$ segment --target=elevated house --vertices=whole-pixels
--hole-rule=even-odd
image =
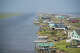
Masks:
[[[47,16],[43,16],[45,17],[42,17],[43,23],[47,23],[50,22],[51,18]]]
[[[73,23],[79,23],[80,21],[80,20],[74,20],[74,19],[70,21]]]
[[[62,19],[71,17],[69,15],[59,14],[54,17],[59,18],[61,18]]]
[[[38,43],[38,48],[37,46],[38,50],[40,50],[41,53],[44,53],[44,52],[47,53],[55,53],[56,51],[56,49],[53,42],[49,43]],[[42,49],[42,52],[41,51]]]
[[[55,27],[55,29],[59,29],[66,30],[68,28],[63,24],[56,24]]]
[[[62,19],[66,17],[64,16],[58,15],[54,17],[59,18],[61,18]]]
[[[80,47],[80,30],[73,30],[73,31],[68,33],[68,40],[67,38],[66,42],[71,42],[71,45],[77,45],[75,46]]]
[[[35,49],[38,45],[38,43],[47,43],[48,41],[48,36],[38,36],[38,39],[32,42],[35,43]]]
[[[38,39],[45,40],[49,39],[48,38],[48,36],[38,36]]]
[[[54,47],[54,43],[52,42],[48,42],[48,36],[38,36],[38,40],[36,40],[34,41],[35,45],[35,48],[39,50],[39,52],[43,52],[41,53],[47,52],[51,53],[51,51],[57,51],[55,49],[57,48]]]
[[[37,16],[39,17],[35,17],[34,22],[35,23],[41,23],[39,22],[48,23],[50,21],[50,17],[46,16]]]
[[[53,48],[54,44],[55,43],[51,42],[49,43],[38,43],[38,47],[41,49],[42,49],[45,48],[43,49],[48,48]]]
[[[44,16],[41,18],[45,20],[46,19],[50,19],[50,17],[46,16]]]
[[[80,41],[80,30],[74,30],[71,32],[72,31],[68,32],[68,39],[71,40],[76,40]]]
[[[53,28],[54,26],[55,28],[55,23],[51,22],[50,21],[48,26]]]
[[[69,18],[68,21],[72,23],[80,23],[80,19],[73,18]]]
[[[71,33],[71,39],[78,40],[80,41],[80,30],[73,30]]]
[[[63,25],[65,24],[57,23],[59,24],[50,23],[49,26],[50,27],[53,29],[58,30],[64,30],[68,29],[67,26]]]
[[[33,24],[34,23],[40,23],[38,19],[39,18],[34,18]]]
[[[38,36],[38,39],[32,42],[37,43],[43,43],[48,42],[48,36]]]

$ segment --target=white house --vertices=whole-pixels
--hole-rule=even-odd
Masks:
[[[73,39],[71,40],[76,40],[80,41],[80,30],[73,30],[73,31],[68,33],[68,38]]]

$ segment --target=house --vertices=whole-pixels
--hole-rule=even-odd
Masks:
[[[48,36],[38,36],[38,39],[41,40],[48,40]]]
[[[41,18],[42,20],[46,20],[50,21],[50,17],[46,16],[42,16]]]
[[[52,42],[50,43],[38,43],[37,45],[38,47],[37,48],[41,49],[45,49],[54,48],[54,43]]]
[[[57,30],[64,30],[68,29],[67,26],[63,25],[65,24],[58,23],[58,24],[51,23],[50,22],[49,27],[56,29],[55,30],[59,29]]]
[[[71,32],[72,31],[68,32],[68,40],[67,38],[66,42],[72,42],[70,41],[75,40],[80,41],[80,30],[74,30]]]
[[[67,16],[58,15],[54,17],[58,18],[63,19]]]
[[[38,39],[34,41],[33,42],[35,46],[36,49],[38,47],[38,43],[47,43],[48,41],[48,36],[38,36]]]
[[[40,23],[36,17],[33,22],[34,23]]]
[[[80,29],[76,29],[78,30],[74,30],[71,32],[70,30],[68,33],[68,40],[67,38],[66,42],[70,42],[71,43],[71,47],[75,47],[73,48],[78,47],[79,49],[80,45]]]
[[[68,28],[63,24],[56,24],[55,27],[55,29],[59,29],[66,30]]]
[[[43,23],[47,23],[50,22],[50,17],[45,16],[38,18],[43,20],[42,21]]]
[[[45,42],[48,42],[48,36],[38,36],[38,40],[33,41],[34,43],[38,43],[43,42],[41,43]]]
[[[43,16],[42,19],[49,19],[51,18],[47,16]]]
[[[34,44],[35,42],[34,46],[35,44],[35,48],[42,50],[48,49],[45,51],[48,51],[49,49],[49,51],[56,48],[54,48],[54,43],[52,42],[48,42],[48,36],[38,36],[38,40],[33,41]]]
[[[55,28],[55,24],[53,23],[49,23],[49,27],[53,28],[54,26]]]
[[[79,23],[80,21],[80,20],[71,20],[72,23]]]
[[[79,23],[80,21],[79,19],[71,18],[69,18],[68,21],[72,23]]]
[[[71,32],[72,36],[71,34],[71,39],[78,40],[80,41],[80,30],[73,30],[72,34]]]

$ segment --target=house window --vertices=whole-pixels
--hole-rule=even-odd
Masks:
[[[73,32],[72,34],[74,34]]]
[[[78,38],[78,36],[75,37]]]
[[[80,37],[78,36],[77,36],[78,38]]]

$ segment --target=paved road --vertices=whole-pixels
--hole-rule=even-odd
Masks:
[[[32,41],[36,39],[36,34],[35,34],[38,28],[38,27],[35,26],[32,22],[35,15],[36,14],[31,13],[29,14],[25,14],[21,16],[14,16],[10,18],[2,19],[0,19],[0,53],[34,53],[33,45]]]

